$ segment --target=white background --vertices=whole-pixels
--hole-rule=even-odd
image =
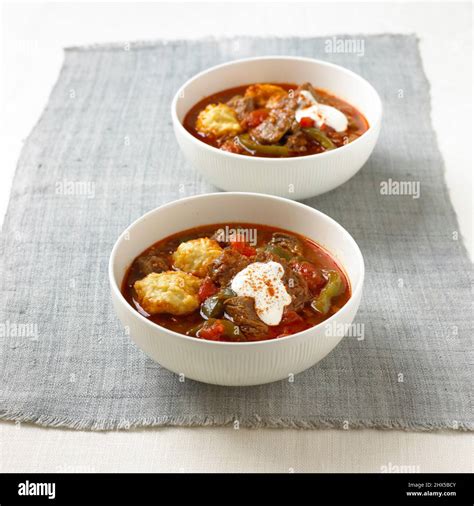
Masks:
[[[242,35],[312,36],[351,33],[415,33],[419,36],[424,67],[431,84],[433,122],[446,164],[446,180],[459,222],[461,233],[472,259],[473,255],[472,206],[472,33],[472,8],[470,4],[436,3],[272,3],[180,4],[176,3],[41,3],[27,4],[16,2],[2,6],[1,90],[0,216],[3,220],[16,163],[24,141],[42,112],[62,64],[62,47],[99,42],[170,38]],[[0,471],[296,471],[367,471],[378,472],[403,466],[412,471],[472,471],[473,438],[469,433],[414,433],[368,430],[234,430],[230,428],[165,428],[123,432],[91,433],[2,422],[0,426]]]

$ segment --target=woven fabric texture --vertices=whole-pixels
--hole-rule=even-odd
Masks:
[[[341,428],[375,427],[420,430],[449,429],[473,430],[473,419],[470,401],[472,350],[471,265],[463,245],[443,177],[443,164],[431,125],[429,85],[423,72],[415,36],[364,36],[364,54],[329,52],[326,38],[252,38],[144,43],[67,49],[60,76],[42,116],[24,145],[17,169],[1,238],[0,391],[0,417],[55,426],[99,430],[151,425],[225,425],[239,421],[240,426],[256,427]],[[346,338],[325,359],[293,380],[256,387],[234,388],[211,386],[188,380],[183,383],[136,348],[117,320],[111,307],[107,274],[108,255],[119,233],[144,212],[176,198],[216,190],[199,176],[181,155],[172,131],[169,106],[174,93],[183,82],[197,72],[215,64],[242,57],[276,54],[316,57],[344,65],[368,79],[380,93],[384,104],[383,128],[376,150],[361,171],[341,188],[304,202],[337,219],[357,240],[364,254],[367,272],[363,300],[355,322],[363,332]],[[411,182],[409,195],[397,195],[397,184]]]

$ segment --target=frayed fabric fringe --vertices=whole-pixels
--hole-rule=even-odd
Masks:
[[[309,430],[320,429],[338,429],[342,430],[361,429],[398,430],[421,432],[434,431],[458,431],[465,432],[474,430],[474,423],[468,422],[456,422],[451,425],[440,422],[435,423],[423,421],[417,422],[410,422],[398,420],[349,420],[322,418],[312,418],[304,420],[298,420],[282,417],[261,418],[257,415],[241,418],[237,415],[207,416],[168,416],[148,418],[118,419],[113,420],[95,419],[76,419],[51,415],[31,415],[7,411],[0,414],[0,420],[12,421],[19,423],[32,423],[47,427],[66,428],[78,430],[104,431],[136,429],[150,427],[191,427],[228,426],[253,429],[264,428],[284,428]]]
[[[70,52],[93,51],[128,51],[148,49],[152,49],[158,46],[175,45],[179,45],[184,43],[197,42],[221,43],[239,41],[245,42],[247,40],[251,41],[257,39],[268,40],[267,36],[207,36],[197,39],[158,39],[126,41],[120,41],[99,43],[77,46],[69,46],[64,48],[65,51]],[[276,36],[272,36],[272,39],[283,40],[313,40],[314,37]],[[400,36],[400,34],[392,33],[382,33],[378,34],[371,34],[372,37],[376,37],[395,38]],[[411,37],[419,42],[419,37],[414,33],[410,34],[403,34],[404,37]],[[351,34],[350,38],[362,38],[368,36],[361,34]],[[345,33],[337,35],[332,35],[328,38],[346,37]]]

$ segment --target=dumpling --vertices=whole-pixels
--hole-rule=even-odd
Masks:
[[[284,89],[279,86],[271,84],[256,84],[248,87],[245,93],[245,97],[253,98],[258,107],[265,107],[270,98],[273,100],[280,98],[286,95],[287,93]]]
[[[197,131],[206,135],[212,135],[216,137],[229,136],[234,136],[238,134],[243,130],[238,120],[236,112],[232,108],[225,104],[220,103],[218,104],[210,104],[199,113],[196,123],[196,129]]]
[[[199,277],[206,277],[208,266],[222,253],[222,249],[219,245],[217,241],[207,238],[197,238],[181,243],[172,256],[174,268],[181,270]]]
[[[135,282],[134,286],[140,306],[150,315],[160,313],[167,313],[175,315],[182,315],[190,313],[196,310],[200,304],[198,293],[202,280],[194,276],[184,272],[174,271],[167,271],[160,273],[151,273],[143,279]]]

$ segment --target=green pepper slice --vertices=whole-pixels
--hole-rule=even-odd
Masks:
[[[249,134],[243,134],[237,137],[239,142],[245,149],[255,153],[273,156],[289,156],[289,151],[287,147],[276,144],[268,145],[263,145],[258,143],[254,141],[250,138]]]
[[[310,137],[318,142],[327,150],[331,150],[336,148],[335,144],[320,130],[314,127],[307,127],[302,129],[304,133],[305,133]]]
[[[232,339],[236,339],[241,337],[240,327],[235,324],[229,320],[225,319],[220,320],[220,321],[223,325],[225,329],[224,334],[227,337]]]
[[[224,335],[231,339],[240,339],[242,336],[240,329],[241,328],[229,320],[223,319],[209,318],[208,320],[204,321],[193,327],[186,332],[186,335],[195,337],[199,337],[199,332],[203,327],[212,325],[217,321],[221,323],[224,327]]]
[[[290,260],[293,256],[291,252],[275,244],[269,243],[264,249],[268,252],[276,255],[287,260]]]
[[[186,331],[186,335],[196,337],[199,331],[203,326],[205,322],[200,322],[200,323],[192,327],[188,330]]]
[[[234,297],[237,295],[230,287],[226,287],[219,290],[219,292],[215,295],[221,300],[225,300],[229,298]]]
[[[209,297],[203,301],[201,305],[200,312],[203,318],[207,319],[212,318],[217,318],[223,314],[224,310],[224,305],[222,300],[216,295],[213,296]]]
[[[344,289],[344,283],[339,273],[332,270],[327,272],[328,280],[327,284],[323,288],[318,296],[314,298],[310,306],[316,311],[323,314],[327,314],[331,307],[332,299],[343,293]]]

